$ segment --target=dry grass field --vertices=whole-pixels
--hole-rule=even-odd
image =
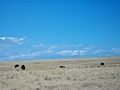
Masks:
[[[26,61],[6,62],[0,62],[0,90],[120,90],[120,57],[109,57],[107,58],[100,58],[72,59],[44,61],[39,61],[35,60],[31,61]],[[22,71],[20,67],[16,68],[14,68],[15,64],[19,64],[21,66],[23,63],[26,67],[26,69]],[[102,66],[100,65],[102,61],[105,64]],[[63,67],[59,68],[61,67],[59,66],[65,66]]]

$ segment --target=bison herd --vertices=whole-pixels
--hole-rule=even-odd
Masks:
[[[66,67],[62,65],[60,66],[58,67],[60,68],[66,68]],[[104,63],[102,62],[101,61],[100,66],[104,66]]]
[[[21,66],[21,70],[25,70],[25,65],[21,65]],[[17,64],[13,67],[15,68],[19,68],[20,66],[19,64]],[[60,68],[66,68],[66,67],[62,65],[60,66],[58,67]],[[99,64],[102,66],[104,66],[104,63],[102,62]]]
[[[21,70],[25,70],[25,65],[21,65],[21,69]],[[20,66],[20,65],[17,64],[13,67],[15,68],[19,68]]]

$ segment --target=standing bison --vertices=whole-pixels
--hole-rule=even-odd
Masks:
[[[101,62],[101,66],[104,66],[104,64],[105,63]]]
[[[25,65],[22,65],[21,68],[23,70],[25,70]]]

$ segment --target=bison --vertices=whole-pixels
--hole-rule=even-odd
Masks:
[[[104,64],[105,63],[101,62],[101,66],[104,66]]]
[[[21,69],[24,70],[25,70],[25,65],[21,65]]]
[[[17,64],[13,67],[16,68],[20,66]]]
[[[65,68],[65,66],[58,66],[61,68]]]

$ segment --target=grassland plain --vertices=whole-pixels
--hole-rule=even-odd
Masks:
[[[72,59],[52,60],[44,61],[40,60],[26,61],[4,62],[0,62],[0,90],[120,90],[120,57],[109,57],[105,58],[90,58]],[[15,63],[16,64],[18,64],[21,66],[23,63],[26,67],[26,69],[25,70],[21,70],[19,66],[18,68],[14,68]],[[100,64],[102,62],[106,65],[101,66]],[[64,68],[60,68],[60,66],[65,66]]]

